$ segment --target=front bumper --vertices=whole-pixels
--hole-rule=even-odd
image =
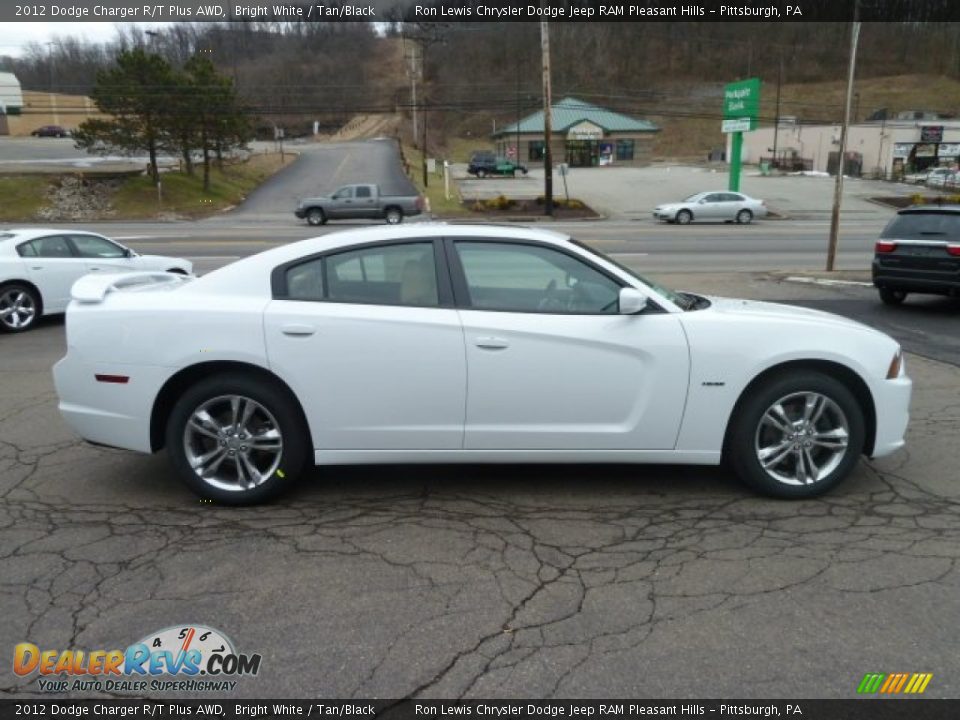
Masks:
[[[306,214],[306,210],[303,208],[298,208],[294,210],[294,215],[298,218],[302,219],[305,218]]]
[[[905,444],[904,436],[909,422],[909,409],[912,392],[912,380],[902,371],[899,377],[876,384],[873,391],[876,414],[876,430],[873,448],[870,457],[877,458],[892,454]]]

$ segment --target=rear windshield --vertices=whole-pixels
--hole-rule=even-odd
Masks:
[[[881,234],[881,238],[900,239],[946,239],[955,240],[960,238],[960,213],[909,213],[897,215],[887,226]]]

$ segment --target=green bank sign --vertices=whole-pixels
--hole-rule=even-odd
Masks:
[[[755,118],[759,116],[760,94],[760,88],[761,82],[759,78],[752,78],[726,85],[724,89],[724,99],[723,114],[724,118]]]

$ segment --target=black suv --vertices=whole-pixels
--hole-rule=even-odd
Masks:
[[[876,243],[872,271],[873,284],[877,287],[883,302],[892,305],[902,304],[909,292],[958,296],[960,292],[960,205],[912,206],[899,211],[886,227]]]

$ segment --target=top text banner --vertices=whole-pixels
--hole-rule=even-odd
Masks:
[[[4,1],[0,5],[0,22],[63,22],[191,22],[260,21],[311,22],[360,21],[386,22],[405,21],[527,21],[548,20],[562,22],[607,21],[664,22],[689,21],[723,21],[836,22],[852,20],[854,0],[793,0],[789,2],[753,0],[702,0],[698,2],[655,0],[609,3],[596,0],[546,0],[527,3],[521,1],[427,0],[360,0],[345,2],[211,2],[196,0],[152,3],[144,0],[71,0],[27,2]],[[865,21],[940,22],[960,21],[960,2],[944,2],[936,0],[874,0],[869,3],[861,3],[860,19]]]

